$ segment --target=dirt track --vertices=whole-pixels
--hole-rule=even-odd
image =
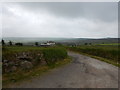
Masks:
[[[19,88],[118,88],[118,68],[110,64],[108,64],[104,62],[91,58],[87,56],[86,56],[71,52],[68,52],[69,56],[71,56],[73,57],[73,61],[72,63],[61,67],[56,69],[54,69],[49,72],[45,74],[40,77],[33,78],[33,79],[29,81],[25,81],[22,83],[10,86],[10,87]]]

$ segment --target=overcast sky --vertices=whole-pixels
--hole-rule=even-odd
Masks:
[[[82,3],[84,2],[75,2],[77,3],[71,2],[60,2],[62,3],[55,2],[57,3],[53,2],[48,3],[48,2],[45,3],[41,2],[37,3],[33,2],[26,2],[16,3],[12,2],[14,3],[3,3],[2,10],[2,33],[3,37],[65,37],[69,38],[70,37],[89,38],[97,38],[114,37],[118,37],[118,24],[117,26],[118,20],[118,4],[114,2],[88,2]]]

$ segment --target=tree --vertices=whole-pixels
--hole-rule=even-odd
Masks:
[[[92,45],[92,43],[89,43],[89,45]]]
[[[19,46],[23,46],[23,44],[21,43],[15,43],[15,45]]]
[[[38,46],[38,42],[35,42],[35,45]]]
[[[83,44],[86,45],[88,45],[88,43]]]
[[[9,45],[12,46],[12,42],[10,41],[9,40]]]
[[[2,42],[1,40],[3,47],[5,44],[5,42],[2,38]]]

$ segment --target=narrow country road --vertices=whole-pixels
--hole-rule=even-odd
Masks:
[[[86,56],[71,52],[68,52],[69,56],[71,56],[73,58],[73,62],[64,66],[63,66],[59,68],[54,69],[47,73],[39,77],[33,78],[32,80],[28,81],[24,81],[23,83],[12,85],[9,87],[14,88],[118,88],[118,68],[110,64],[108,64],[104,62],[91,58],[87,56]]]

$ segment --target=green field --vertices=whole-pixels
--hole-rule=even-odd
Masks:
[[[68,47],[68,49],[73,51],[85,54],[96,57],[98,57],[98,59],[100,59],[109,63],[113,64],[117,66],[120,66],[119,62],[120,64],[120,58],[117,56],[120,55],[120,50],[118,49],[118,45],[110,44],[112,45],[83,45],[75,47]]]
[[[118,45],[116,46],[120,45],[120,43],[111,43],[107,44],[95,44],[98,45],[108,45],[106,46],[113,45],[111,46],[116,45]]]

